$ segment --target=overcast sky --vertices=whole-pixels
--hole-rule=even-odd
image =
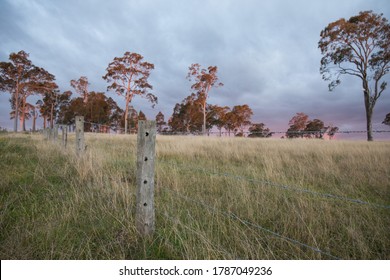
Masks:
[[[390,19],[390,2],[386,0],[297,0],[291,1],[283,0],[160,0],[63,1],[51,0],[0,0],[0,61],[7,61],[10,53],[23,50],[29,53],[32,62],[54,74],[61,91],[71,90],[70,81],[86,75],[90,82],[90,90],[106,91],[107,84],[102,78],[108,65],[115,57],[122,56],[127,51],[139,53],[149,62],[156,66],[150,77],[153,92],[158,98],[158,104],[153,110],[147,101],[137,96],[133,101],[134,108],[144,111],[149,119],[162,110],[167,120],[172,113],[174,105],[190,94],[191,83],[186,79],[188,68],[192,63],[198,63],[206,68],[211,65],[217,65],[219,77],[224,86],[211,91],[208,103],[229,106],[248,103],[254,112],[252,122],[263,122],[273,131],[287,129],[289,120],[296,112],[305,112],[311,119],[318,118],[328,124],[332,123],[342,129],[365,130],[365,115],[361,84],[357,78],[344,77],[341,85],[332,92],[328,91],[327,83],[321,79],[319,71],[321,55],[317,46],[321,30],[329,23],[342,18],[348,18],[365,10],[372,10]],[[376,105],[373,122],[374,129],[388,129],[382,122],[386,114],[390,112],[390,88],[388,88]],[[9,93],[1,93],[0,98],[0,126],[12,129],[12,123],[9,119]],[[112,97],[124,108],[124,100],[113,93],[106,93]]]

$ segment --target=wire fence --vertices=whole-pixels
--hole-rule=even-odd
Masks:
[[[363,200],[358,198],[353,198],[330,193],[320,192],[301,187],[287,185],[263,179],[253,178],[222,171],[196,167],[174,161],[165,160],[164,158],[159,157],[155,159],[158,164],[162,164],[170,168],[202,175],[223,177],[239,181],[245,181],[257,185],[263,185],[278,189],[282,191],[287,191],[306,194],[311,196],[351,203],[359,205],[364,205],[369,207],[385,209],[390,209],[390,205],[385,205]],[[243,218],[233,212],[222,210],[216,207],[211,206],[203,201],[189,197],[179,192],[166,187],[162,190],[175,196],[179,197],[190,203],[197,205],[210,212],[219,214],[225,217],[239,222],[245,225],[264,232],[272,236],[310,250],[333,259],[340,259],[332,253],[281,234],[268,228]],[[336,133],[361,133],[365,131],[339,131]],[[96,123],[81,121],[83,124],[100,125]],[[166,212],[165,214],[169,219],[174,220]],[[80,141],[76,138],[76,147]],[[379,133],[390,131],[375,131]],[[82,139],[82,142],[84,146],[84,140]],[[149,159],[146,157],[145,162]]]
[[[184,171],[201,173],[209,175],[216,176],[226,177],[237,180],[241,180],[257,184],[267,185],[273,187],[283,190],[286,190],[296,192],[303,193],[324,198],[344,201],[352,203],[360,204],[378,208],[390,209],[390,205],[386,205],[378,204],[370,202],[355,198],[351,198],[343,196],[333,194],[329,193],[324,193],[318,192],[303,188],[281,184],[268,180],[262,180],[238,175],[224,172],[217,172],[202,168],[198,168],[191,166],[186,165],[171,161],[166,161],[158,158],[158,162],[161,162]]]
[[[232,212],[223,211],[215,207],[213,207],[199,200],[194,199],[187,196],[183,195],[176,191],[171,190],[168,188],[164,188],[163,190],[171,193],[187,201],[198,205],[207,210],[224,216],[231,219],[236,220],[245,225],[260,230],[269,234],[273,236],[284,240],[300,246],[329,257],[336,260],[340,259],[330,253],[320,249],[301,242],[297,240],[284,236],[276,232],[264,227],[254,223],[241,218],[239,216]]]
[[[325,135],[325,134],[329,135],[342,134],[365,134],[368,132],[365,130],[343,130],[330,133],[318,130],[312,131],[307,131],[301,130],[303,131],[274,131],[260,132],[252,131],[254,132],[248,131],[225,131],[221,132],[217,131],[210,131],[206,132],[206,135],[236,136],[239,135],[247,136],[252,135],[257,136],[257,135],[265,137],[269,137],[275,134],[292,135],[300,136],[309,135],[315,135],[320,134]],[[188,131],[188,132],[169,130],[171,131],[160,131],[159,134],[164,135],[203,135],[202,131]],[[379,134],[390,133],[390,130],[372,130],[372,133]]]
[[[171,168],[186,172],[199,173],[205,175],[225,177],[236,180],[245,181],[252,183],[266,185],[286,191],[291,191],[308,194],[314,196],[329,199],[364,205],[375,208],[390,209],[390,205],[377,204],[359,199],[336,195],[335,194],[318,192],[307,189],[277,183],[267,180],[261,180],[224,172],[213,171],[203,168],[198,168],[158,158],[156,163],[161,163]],[[163,191],[168,192],[177,197],[179,197],[191,203],[202,207],[202,208],[214,213],[217,213],[231,219],[236,220],[243,224],[267,233],[274,237],[279,238],[286,241],[328,257],[332,259],[339,260],[340,258],[329,252],[302,242],[284,235],[265,227],[242,218],[238,215],[232,212],[222,210],[198,199],[191,198],[177,191],[167,188],[162,188]],[[173,220],[170,216],[169,219]]]
[[[247,136],[245,137],[252,136],[269,137],[276,134],[291,135],[296,137],[303,136],[301,137],[310,136],[321,135],[321,137],[326,134],[332,136],[339,134],[366,134],[368,130],[339,130],[335,131],[321,130],[309,130],[289,131],[291,130],[283,131],[262,131],[264,132],[244,130],[218,131],[211,130],[206,132],[206,135],[236,136],[238,135]],[[97,132],[108,133],[112,130],[121,133],[125,133],[125,129],[117,125],[110,125],[99,123],[87,121],[83,121],[84,124],[90,125],[93,131],[91,132]],[[169,130],[158,130],[158,134],[163,135],[203,135],[202,131],[191,131]],[[372,130],[372,133],[377,134],[383,134],[390,133],[390,130],[382,130]],[[137,126],[132,128],[132,134],[136,133]],[[69,125],[60,124],[60,126],[75,126],[75,124]],[[105,128],[102,132],[101,128]]]
[[[109,125],[98,123],[86,121],[85,121],[83,123],[91,126],[89,129],[91,132],[100,133],[111,133],[111,131],[113,131],[119,133],[122,131],[124,131],[123,129],[119,128],[115,125]]]

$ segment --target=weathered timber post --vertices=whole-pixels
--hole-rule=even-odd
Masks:
[[[49,138],[47,139],[52,140],[53,138],[53,128],[48,128]]]
[[[50,129],[46,128],[42,131],[44,131],[45,140],[49,140],[49,130]]]
[[[65,149],[67,145],[67,136],[68,126],[64,125],[61,126],[62,132],[62,145]]]
[[[55,124],[54,129],[53,139],[51,139],[55,142],[57,142],[58,138],[58,133],[59,125],[57,124]]]
[[[155,148],[156,132],[156,121],[139,121],[138,125],[137,146],[137,177],[136,217],[136,228],[141,235],[147,236],[153,234],[155,227],[154,191]]]
[[[84,131],[84,117],[82,116],[76,116],[75,122],[76,124],[76,153],[77,155],[81,155],[85,150]]]

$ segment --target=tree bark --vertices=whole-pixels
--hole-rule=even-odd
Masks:
[[[203,124],[202,131],[203,129],[202,133],[205,137],[206,133],[206,103],[205,101],[203,108]]]
[[[36,123],[37,115],[34,107],[33,112],[33,126],[32,129],[34,133],[36,130]]]
[[[50,121],[50,127],[52,130],[54,126],[53,125],[53,117],[54,111],[53,113],[54,109],[54,104],[51,105]]]
[[[369,111],[367,114],[367,141],[373,141],[372,128],[372,109],[370,113]]]
[[[206,109],[208,93],[211,87],[211,84],[209,84],[206,89],[205,92],[203,108],[203,135],[206,135]]]
[[[22,109],[21,116],[22,124],[21,122],[22,127],[22,131],[26,131],[25,118],[26,100],[24,97],[22,100]]]
[[[125,129],[124,134],[127,134],[128,126],[128,119],[129,103],[129,98],[127,95],[126,100],[125,116]]]
[[[19,83],[18,81],[16,85],[15,96],[15,111],[14,128],[14,132],[17,132],[18,128],[18,122],[19,100]]]
[[[26,131],[25,120],[25,115],[22,111],[21,121],[22,129],[22,131]],[[23,109],[24,111],[24,108]]]
[[[372,128],[372,121],[373,107],[370,101],[370,97],[369,92],[366,88],[364,91],[364,97],[366,114],[367,136],[367,141],[373,141]]]

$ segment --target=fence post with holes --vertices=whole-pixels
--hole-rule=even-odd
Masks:
[[[76,154],[79,155],[83,154],[85,150],[84,131],[84,117],[82,116],[76,116],[75,122],[76,124]]]
[[[137,230],[141,235],[146,236],[153,234],[155,227],[154,191],[155,148],[156,134],[156,121],[139,121],[138,125],[137,146],[137,179],[136,206],[136,226]]]

